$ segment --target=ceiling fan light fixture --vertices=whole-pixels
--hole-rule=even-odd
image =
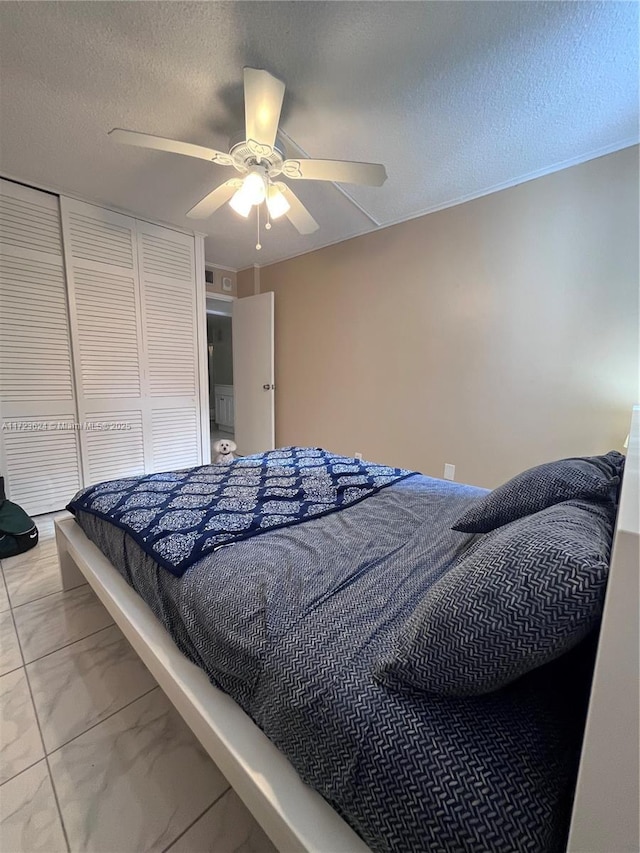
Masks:
[[[247,218],[253,206],[253,203],[244,190],[244,185],[235,193],[229,202],[230,207],[237,213],[243,217]]]
[[[252,205],[260,205],[265,199],[266,193],[264,176],[262,172],[256,169],[249,172],[245,178],[243,183],[242,192],[246,194],[247,198],[250,199]]]
[[[259,205],[264,201],[266,196],[265,177],[261,170],[254,168],[245,176],[242,185],[233,196],[229,203],[233,210],[245,218],[247,218],[253,206]]]
[[[270,185],[267,191],[266,202],[269,212],[270,217],[274,220],[285,214],[290,209],[290,205],[285,196],[277,186]]]

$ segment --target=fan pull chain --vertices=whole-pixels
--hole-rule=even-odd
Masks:
[[[256,205],[257,217],[257,237],[256,250],[261,250],[260,235],[260,205]]]
[[[265,204],[266,210],[266,216],[267,220],[265,226],[265,230],[269,231],[270,229],[271,231],[270,213],[269,208],[267,204]]]

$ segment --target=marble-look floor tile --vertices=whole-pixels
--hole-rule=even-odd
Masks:
[[[27,671],[46,751],[52,751],[152,689],[156,682],[118,628],[112,625],[84,639],[67,646],[28,665]]]
[[[5,611],[0,614],[0,676],[22,666],[22,658],[14,625],[11,611]]]
[[[85,637],[111,624],[113,620],[87,584],[70,591],[56,593],[21,606],[14,608],[13,612],[25,662],[30,662],[62,647]]]
[[[2,573],[1,562],[0,565],[0,612],[2,612],[9,609],[10,605],[4,581],[3,572]]]
[[[0,786],[0,848],[7,853],[66,853],[67,848],[46,763],[44,759]]]
[[[24,669],[19,669],[0,677],[0,783],[6,781],[44,757],[44,753]]]
[[[85,853],[123,851],[162,851],[174,840],[228,787],[227,782],[199,745],[190,731],[161,691],[157,688],[49,755],[50,767],[71,849]]]
[[[171,846],[166,853],[277,853],[276,849],[234,791],[230,790],[216,803]]]
[[[3,568],[8,592],[13,608],[58,591],[62,589],[60,570],[55,540],[51,539],[37,545],[34,549],[19,555],[3,560]]]
[[[50,539],[55,537],[55,533],[54,522],[56,518],[63,517],[67,517],[71,514],[65,510],[62,510],[54,512],[36,516],[33,519],[39,531],[39,541]]]

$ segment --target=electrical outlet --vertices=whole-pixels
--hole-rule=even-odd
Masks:
[[[451,480],[455,480],[455,464],[445,463],[444,468],[444,479]]]
[[[355,458],[359,460],[363,460],[363,456],[361,452],[355,452],[354,457]]]

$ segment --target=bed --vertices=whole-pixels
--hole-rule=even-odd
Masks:
[[[64,587],[86,578],[188,724],[278,848],[284,851],[445,850],[556,850],[565,847],[573,789],[578,764],[596,640],[591,630],[568,653],[557,656],[496,690],[441,683],[426,694],[409,682],[405,689],[391,689],[400,672],[389,652],[421,599],[488,538],[450,530],[455,521],[484,497],[485,491],[414,475],[403,477],[340,512],[267,532],[205,554],[179,578],[161,566],[124,530],[87,511],[56,522]],[[610,612],[618,575],[632,583],[630,564],[638,534],[632,504],[637,498],[637,443],[640,430],[636,413],[623,487],[597,666],[618,630]],[[568,846],[576,850],[635,849],[612,845],[604,830],[605,846],[585,847],[584,815],[593,815],[593,763],[601,767],[602,712],[615,713],[606,695],[612,685],[600,686],[597,667]],[[630,779],[620,788],[628,799]],[[624,765],[617,764],[616,777],[624,776]],[[624,590],[617,605],[630,601]],[[620,832],[620,818],[610,830]]]

